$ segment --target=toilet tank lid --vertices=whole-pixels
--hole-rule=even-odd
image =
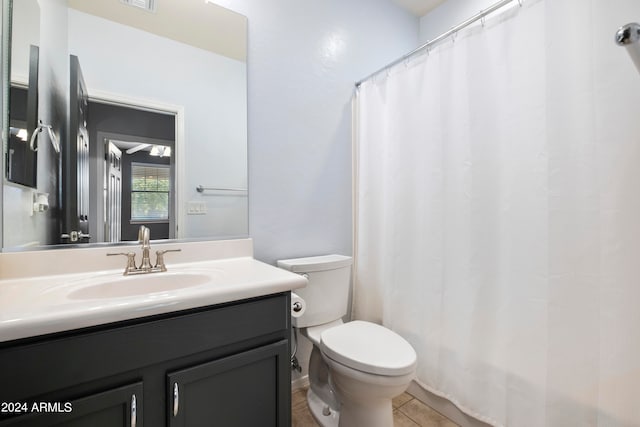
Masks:
[[[333,254],[329,255],[319,256],[281,260],[277,261],[277,266],[290,271],[298,273],[303,273],[321,271],[336,269],[350,266],[352,263],[352,257]]]

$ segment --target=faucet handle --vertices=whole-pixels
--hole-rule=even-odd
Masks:
[[[123,275],[126,275],[133,271],[137,269],[135,261],[135,253],[133,252],[130,252],[126,253],[107,253],[107,256],[126,256],[127,258],[127,264],[124,271]]]
[[[167,271],[167,269],[164,262],[164,254],[170,252],[179,252],[182,250],[180,249],[169,249],[165,250],[157,250],[156,253],[156,261],[155,268],[159,268],[161,272],[162,271]]]

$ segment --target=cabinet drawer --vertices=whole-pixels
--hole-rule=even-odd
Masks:
[[[118,427],[143,427],[143,389],[142,382],[136,383],[83,397],[69,402],[59,402],[59,409],[68,412],[46,412],[47,408],[42,406],[40,413],[34,412],[4,421],[0,421],[0,427]],[[39,406],[38,402],[28,403],[30,409],[34,403]]]
[[[288,340],[284,340],[241,353],[170,373],[167,377],[168,427],[207,427],[213,425],[219,425],[227,427],[284,427],[290,425],[290,389],[289,376],[283,374],[289,367]]]

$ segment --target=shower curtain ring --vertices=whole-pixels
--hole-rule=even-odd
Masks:
[[[485,26],[485,22],[486,16],[482,16],[480,20],[481,24],[481,25],[484,29]]]
[[[520,8],[521,7],[523,6],[523,0],[517,0]]]
[[[451,36],[453,44],[454,43],[455,43],[458,33],[457,31],[454,31]]]

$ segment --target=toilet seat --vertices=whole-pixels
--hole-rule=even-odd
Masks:
[[[353,369],[372,374],[388,376],[400,376],[412,373],[415,369],[417,357],[413,348],[404,338],[392,331],[382,326],[369,322],[356,320],[324,330],[321,334],[320,348],[326,357]]]
[[[322,333],[328,329],[343,325],[345,323],[339,318],[338,320],[324,324],[305,328],[300,328],[301,333],[315,345],[320,347]]]

